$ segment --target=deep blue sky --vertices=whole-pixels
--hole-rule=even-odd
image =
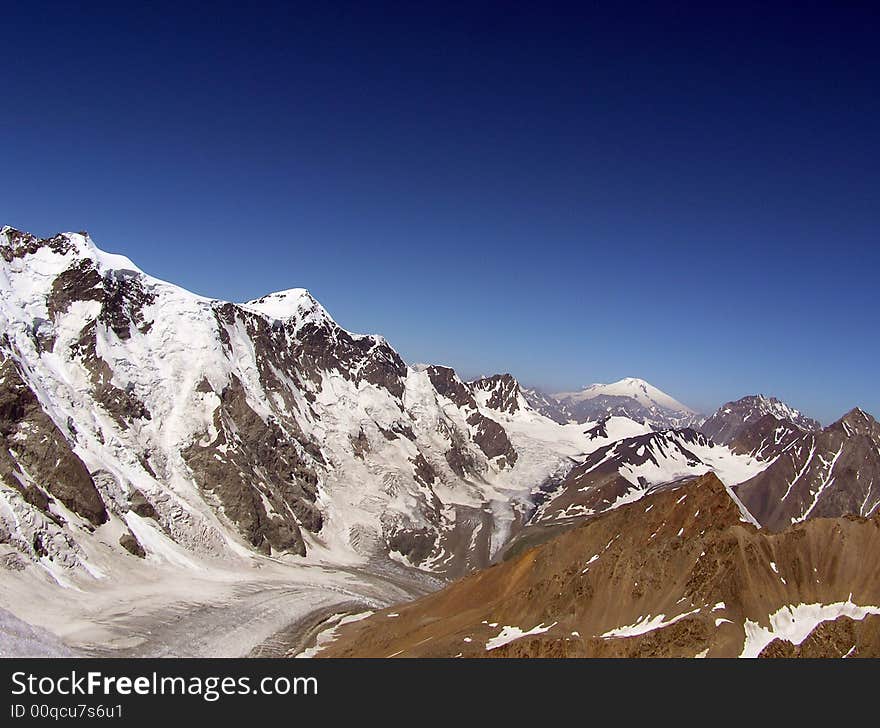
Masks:
[[[826,422],[857,404],[880,416],[878,313],[880,182],[880,60],[877,10],[698,8],[672,3],[569,7],[536,2],[530,11],[476,3],[225,8],[218,4],[187,12],[180,3],[139,9],[23,2],[4,8],[3,61],[0,70],[2,160],[0,221],[38,233],[87,229],[102,248],[126,254],[148,272],[207,295],[242,301],[276,289],[307,286],[346,329],[384,333],[408,360],[450,363],[466,376],[503,369],[551,390],[639,375],[704,411],[749,392],[775,394]]]

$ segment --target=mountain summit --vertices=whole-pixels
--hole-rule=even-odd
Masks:
[[[645,424],[657,430],[697,426],[704,419],[701,415],[643,379],[628,377],[609,384],[593,384],[579,391],[548,394],[526,389],[523,394],[534,408],[559,422],[573,421],[581,423],[597,421],[607,416],[623,416]]]
[[[817,431],[822,428],[819,422],[804,415],[798,410],[776,398],[759,394],[742,397],[738,400],[727,402],[702,424],[701,431],[719,443],[724,444],[732,441],[742,433],[744,429],[756,423],[767,415],[771,415],[775,420],[787,422],[804,431]]]
[[[577,403],[601,397],[627,397],[634,400],[644,407],[670,410],[676,412],[688,413],[693,415],[697,413],[641,378],[628,377],[609,384],[593,384],[577,392],[558,393],[554,395],[559,400]]]

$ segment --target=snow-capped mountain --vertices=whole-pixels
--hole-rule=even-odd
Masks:
[[[552,419],[562,422],[570,421],[583,422],[595,421],[608,416],[621,416],[645,423],[658,430],[696,426],[702,421],[703,416],[642,379],[629,377],[610,384],[594,384],[575,392],[563,392],[550,395],[534,390],[525,391],[527,399],[533,407]]]
[[[822,428],[820,423],[804,415],[798,410],[776,398],[758,394],[747,396],[735,401],[727,402],[700,426],[700,430],[718,443],[727,444],[736,438],[747,426],[751,425],[767,415],[771,415],[777,420],[787,422],[804,431],[816,431]]]
[[[102,252],[86,234],[64,234],[44,239],[6,227],[0,234],[0,286],[2,431],[0,506],[2,541],[64,581],[66,570],[106,571],[118,554],[185,564],[192,554],[207,558],[296,555],[342,563],[389,559],[450,575],[488,563],[511,529],[522,521],[533,485],[571,467],[572,457],[589,447],[589,439],[578,426],[560,426],[530,409],[510,374],[466,384],[446,366],[409,367],[383,337],[356,334],[342,329],[305,289],[290,289],[239,305],[201,297],[141,272],[129,259]]]
[[[615,397],[626,397],[634,400],[646,408],[654,408],[696,414],[695,412],[644,380],[638,378],[628,377],[610,384],[593,384],[579,391],[558,393],[554,395],[558,400],[574,403],[582,402],[602,396]]]

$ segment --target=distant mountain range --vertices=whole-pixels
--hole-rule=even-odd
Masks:
[[[150,276],[125,257],[102,252],[84,232],[42,238],[5,226],[0,236],[0,608],[32,626],[33,655],[56,648],[102,655],[229,655],[322,652],[305,638],[332,616],[373,611],[422,595],[477,570],[461,584],[492,583],[491,609],[456,601],[463,615],[460,650],[436,632],[423,654],[469,653],[475,627],[504,654],[735,654],[757,627],[795,599],[838,600],[848,582],[861,609],[876,603],[873,582],[854,566],[835,578],[796,542],[849,563],[856,551],[875,548],[870,529],[880,505],[880,425],[859,409],[825,428],[775,398],[756,395],[727,403],[707,419],[643,380],[632,378],[554,396],[526,389],[508,372],[466,382],[446,365],[408,365],[383,337],[348,332],[304,289],[289,289],[240,304],[205,298]],[[656,650],[645,642],[609,642],[604,633],[647,634],[672,621],[696,631]],[[405,631],[338,644],[340,649],[377,654],[414,635]],[[576,577],[607,534],[620,567],[590,566],[588,578]],[[547,570],[511,566],[517,555],[533,547]],[[541,625],[540,645],[506,638]],[[737,589],[724,592],[717,569],[729,569]],[[743,585],[752,579],[773,594],[747,595]],[[738,605],[714,617],[707,599]],[[615,607],[598,594],[633,593]],[[771,562],[783,569],[787,584],[777,588]],[[463,586],[450,599],[484,598]],[[835,528],[848,535],[844,544],[828,545]],[[818,568],[824,588],[813,587],[809,568]],[[737,625],[712,632],[714,618]],[[821,516],[838,525],[812,523]]]

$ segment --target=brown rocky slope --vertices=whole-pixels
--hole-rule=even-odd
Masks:
[[[784,656],[880,656],[880,576],[868,555],[880,553],[880,518],[814,519],[779,533],[764,532],[747,523],[726,487],[711,473],[677,488],[660,492],[597,517],[556,538],[414,602],[383,611],[340,628],[335,639],[317,654],[323,657],[730,657],[743,655]]]

